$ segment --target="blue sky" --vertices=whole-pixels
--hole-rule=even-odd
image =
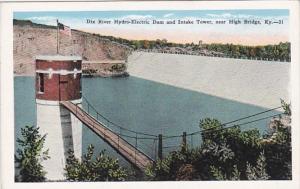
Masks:
[[[134,15],[151,15],[157,18],[162,18],[166,15],[172,14],[171,16],[176,18],[191,17],[191,16],[196,17],[209,18],[210,14],[223,15],[221,14],[244,15],[250,15],[263,17],[270,16],[268,17],[281,16],[289,16],[289,11],[285,9],[281,9],[277,10],[273,9],[269,10],[248,10],[186,10],[170,11],[166,10],[156,11],[93,11],[71,12],[17,12],[14,14],[14,18],[19,19],[27,19],[33,17],[41,17],[50,16],[60,18],[77,18],[79,19],[88,17],[109,18],[116,18],[124,16],[133,14]]]
[[[169,10],[151,11],[95,11],[73,12],[14,12],[14,19],[21,19],[30,20],[36,23],[51,25],[56,25],[56,19],[72,28],[95,33],[99,33],[103,35],[111,35],[131,39],[150,39],[165,38],[170,41],[181,42],[195,42],[202,40],[205,42],[221,42],[226,43],[231,41],[234,43],[254,44],[265,43],[276,43],[283,40],[288,41],[289,25],[288,21],[289,11],[284,9],[280,9],[264,10],[259,10],[177,10],[167,11]],[[193,20],[198,19],[219,20],[242,19],[253,19],[265,21],[265,19],[276,20],[280,19],[285,21],[283,25],[274,25],[270,26],[266,25],[255,26],[251,25],[202,25],[142,25],[105,25],[97,24],[93,25],[85,23],[87,18],[96,20],[101,19],[110,20],[121,19],[154,20],[152,19],[166,20],[189,19]],[[252,37],[256,35],[256,40]],[[183,35],[187,37],[182,38]]]

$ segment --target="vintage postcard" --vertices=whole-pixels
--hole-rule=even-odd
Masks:
[[[252,188],[258,185],[265,188],[299,188],[299,2],[219,2],[101,2],[85,3],[79,2],[9,3],[1,4],[1,147],[2,185],[4,189],[11,188],[98,187],[118,188],[165,187]]]

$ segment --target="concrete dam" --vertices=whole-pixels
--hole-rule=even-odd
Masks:
[[[128,57],[128,71],[130,75],[135,77],[181,88],[188,90],[195,91],[218,97],[265,108],[273,108],[280,105],[280,98],[288,102],[290,101],[289,89],[290,85],[290,70],[291,64],[287,62],[276,62],[256,60],[236,59],[213,57],[158,53],[134,52]]]

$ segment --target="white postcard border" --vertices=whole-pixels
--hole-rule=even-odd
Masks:
[[[175,189],[180,188],[197,188],[201,187],[206,188],[234,188],[253,189],[253,187],[260,188],[300,188],[300,168],[299,164],[300,156],[299,149],[300,145],[299,114],[300,103],[299,98],[299,83],[300,79],[299,54],[299,9],[299,2],[295,1],[278,1],[274,2],[270,1],[245,1],[239,2],[235,1],[231,1],[181,2],[159,2],[154,2],[72,2],[74,3],[67,2],[63,3],[59,2],[46,2],[6,3],[2,4],[0,17],[1,21],[1,104],[1,148],[2,186],[4,189],[17,188],[28,189],[37,188],[52,189],[55,187],[60,187],[73,189],[85,187],[92,188],[128,188],[132,189],[137,188],[171,188]],[[13,12],[22,11],[71,11],[114,10],[197,10],[199,9],[211,9],[215,10],[220,9],[290,9],[290,40],[292,45],[291,50],[291,92],[292,110],[293,114],[292,119],[292,145],[293,151],[292,155],[293,169],[293,181],[204,181],[172,182],[115,182],[79,183],[61,182],[63,183],[14,183],[14,101],[13,72]]]

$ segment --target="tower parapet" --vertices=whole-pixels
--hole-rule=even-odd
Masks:
[[[81,99],[81,76],[82,72],[81,68],[82,62],[81,57],[73,56],[36,56],[36,98],[41,100],[60,101],[64,101]]]

